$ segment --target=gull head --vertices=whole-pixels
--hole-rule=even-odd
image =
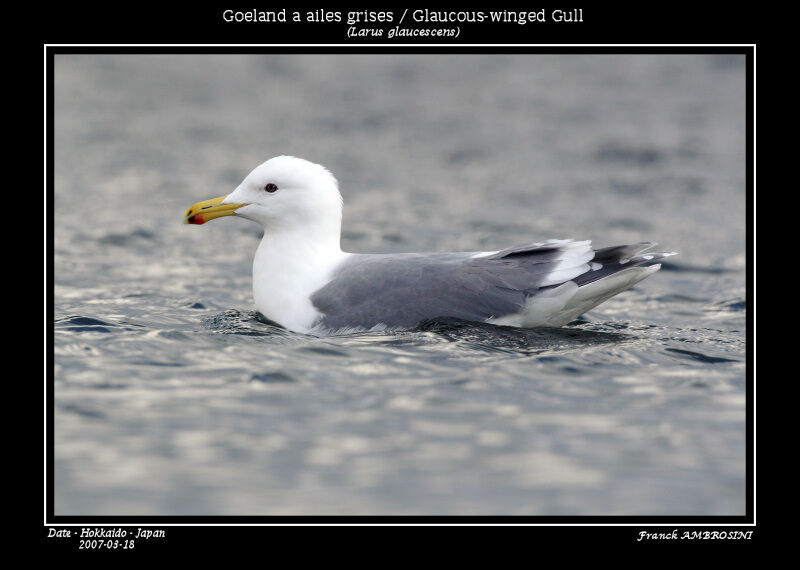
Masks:
[[[277,156],[266,161],[250,172],[234,191],[227,195],[194,204],[184,213],[184,224],[202,224],[218,217],[234,215],[258,222],[268,231],[277,231],[283,228],[302,228],[309,229],[320,226],[340,229],[342,213],[342,200],[335,177],[324,167],[306,160],[290,156]]]

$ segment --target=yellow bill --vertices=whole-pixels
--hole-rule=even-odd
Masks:
[[[221,196],[221,197],[199,202],[188,208],[184,215],[183,224],[202,224],[213,219],[220,217],[233,215],[237,209],[247,204],[220,204],[227,196]]]

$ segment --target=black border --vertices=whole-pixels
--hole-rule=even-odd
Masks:
[[[45,436],[47,449],[46,480],[47,495],[43,533],[46,537],[48,527],[63,525],[107,526],[116,524],[159,527],[167,530],[168,535],[175,536],[184,531],[202,534],[207,527],[174,526],[166,527],[160,525],[226,525],[237,524],[254,525],[335,524],[358,525],[426,525],[430,524],[457,525],[612,525],[633,542],[638,531],[669,532],[673,527],[691,527],[695,525],[737,525],[738,530],[749,531],[741,525],[755,525],[754,446],[754,366],[752,350],[754,337],[753,309],[754,261],[753,235],[755,110],[754,106],[755,50],[754,46],[697,46],[521,46],[517,45],[468,47],[451,45],[424,46],[378,46],[362,45],[327,47],[319,46],[244,46],[220,47],[210,46],[188,47],[167,45],[159,46],[45,46],[47,148],[46,173],[48,205],[46,216],[49,284],[47,314],[50,325],[47,331],[48,350],[46,397],[47,432]],[[227,54],[322,53],[355,53],[406,54],[439,53],[587,54],[746,54],[747,188],[747,336],[748,356],[746,364],[747,392],[747,483],[746,514],[742,516],[424,516],[107,516],[55,516],[53,504],[54,479],[53,468],[54,353],[53,230],[54,211],[53,136],[54,56],[60,54]],[[583,526],[595,533],[606,527]],[[695,530],[710,531],[715,527],[701,526]],[[244,527],[225,527],[235,531]],[[717,530],[735,530],[720,526]],[[548,527],[536,526],[540,532]],[[569,532],[575,532],[575,527],[568,527]],[[124,527],[131,531],[136,527]]]
[[[141,2],[135,5],[124,4],[79,9],[71,5],[47,6],[46,43],[85,43],[88,37],[95,43],[110,44],[130,43],[207,44],[295,44],[300,42],[319,45],[340,44],[363,46],[378,43],[389,43],[399,46],[411,44],[514,44],[525,43],[548,44],[608,44],[623,39],[630,44],[732,44],[755,44],[758,39],[760,21],[777,17],[768,11],[739,9],[697,3],[681,4],[639,3],[635,5],[549,5],[527,3],[521,6],[508,3],[450,7],[388,4],[368,9],[393,13],[393,22],[362,24],[366,27],[384,30],[382,37],[348,38],[347,33],[346,12],[368,8],[360,6],[335,5],[324,10],[340,12],[343,21],[322,23],[294,22],[287,16],[287,23],[225,22],[222,15],[225,10],[246,11],[254,10],[271,11],[285,8],[288,16],[296,10],[304,15],[320,8],[310,5],[239,2],[200,7]],[[413,11],[418,9],[434,11],[467,12],[501,10],[524,12],[545,10],[547,21],[526,24],[413,22]],[[402,18],[403,27],[425,28],[460,27],[458,37],[388,37],[387,30],[400,24]],[[582,8],[580,23],[557,23],[552,20],[553,9],[570,10]]]

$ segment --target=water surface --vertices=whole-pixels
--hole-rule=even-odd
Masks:
[[[740,515],[745,513],[746,298],[745,229],[745,69],[743,56],[611,55],[219,55],[56,55],[55,60],[54,167],[54,506],[56,515],[295,515],[299,514]],[[591,239],[598,246],[651,240],[680,253],[653,276],[561,329],[522,330],[440,319],[424,322],[416,330],[315,338],[277,328],[255,312],[251,295],[251,262],[262,231],[256,225],[232,217],[196,227],[180,225],[182,213],[193,202],[229,193],[256,164],[276,154],[293,154],[327,165],[339,179],[345,202],[343,248],[355,252],[492,250],[547,238]]]

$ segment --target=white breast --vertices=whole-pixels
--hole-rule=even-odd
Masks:
[[[297,241],[286,235],[264,235],[255,256],[253,266],[253,294],[255,305],[262,314],[271,320],[289,329],[300,332],[309,332],[321,316],[310,300],[311,295],[330,281],[335,269],[348,255],[337,248],[324,248],[307,240]]]

